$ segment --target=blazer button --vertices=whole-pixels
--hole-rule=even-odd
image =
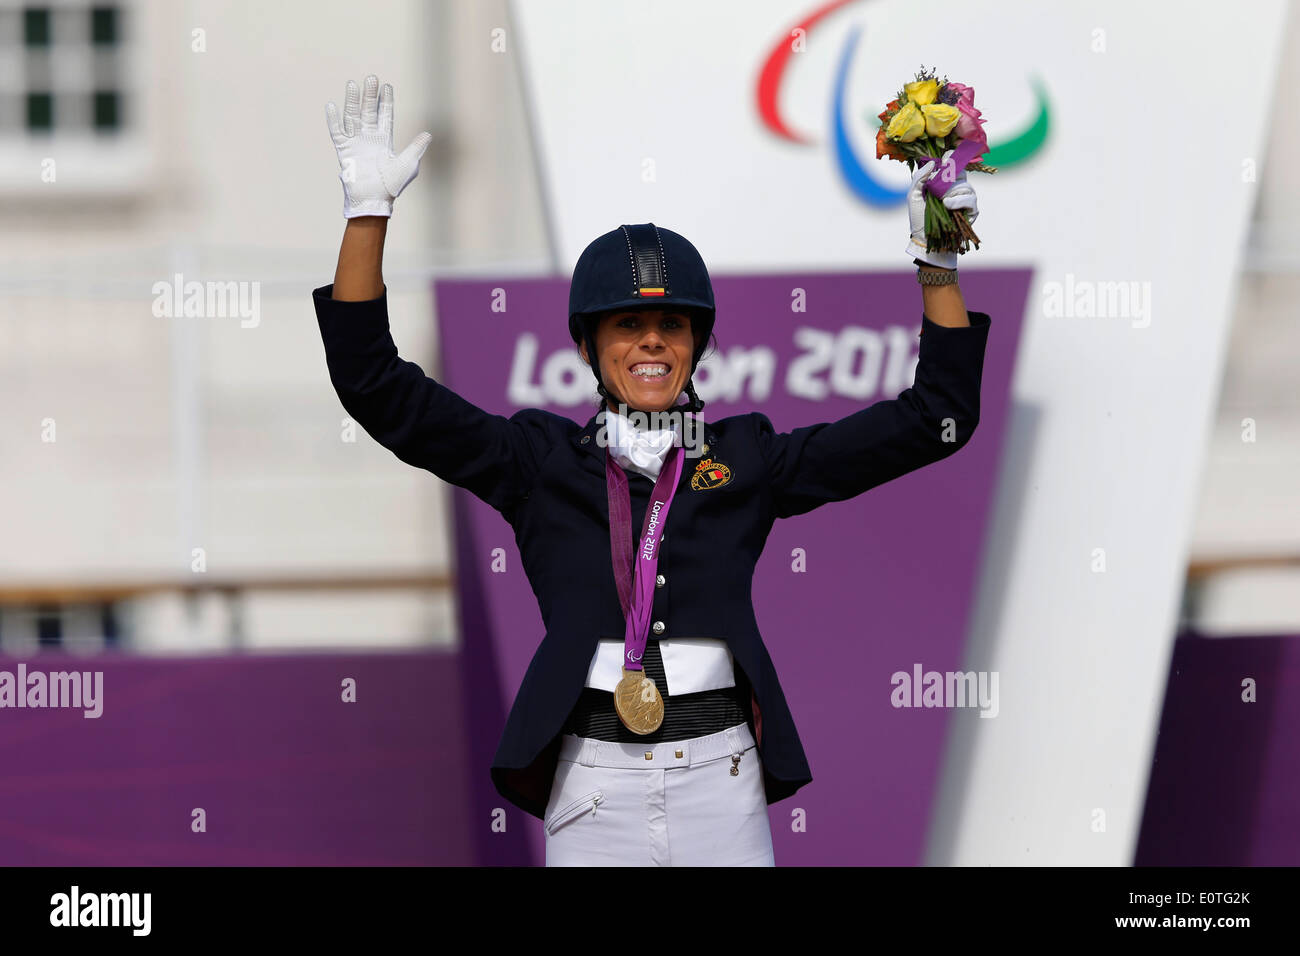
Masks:
[[[655,634],[661,634],[665,631],[666,627],[665,623],[662,621],[657,621],[653,623],[652,628]]]
[[[662,574],[658,574],[656,578],[656,587],[662,587],[666,582],[666,577]]]

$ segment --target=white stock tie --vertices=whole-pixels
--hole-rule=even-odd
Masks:
[[[669,451],[673,445],[675,429],[638,429],[624,416],[613,411],[607,416],[608,435],[611,443],[610,452],[615,461],[625,468],[634,470],[653,479],[657,478]]]

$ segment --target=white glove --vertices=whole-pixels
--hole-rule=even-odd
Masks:
[[[932,159],[914,170],[908,196],[909,217],[911,238],[905,251],[908,256],[939,267],[950,269],[957,269],[958,253],[946,253],[935,251],[926,252],[924,183],[933,175],[938,167],[937,161]],[[961,209],[965,211],[967,222],[973,224],[978,215],[977,199],[973,187],[967,182],[965,168],[957,171],[954,182],[942,199],[944,206],[951,210]],[[946,161],[953,151],[948,149],[939,162]]]
[[[392,216],[392,202],[417,175],[419,161],[432,139],[429,132],[421,132],[399,156],[393,156],[393,89],[386,83],[380,93],[377,76],[366,76],[364,97],[360,96],[355,81],[348,80],[342,128],[334,102],[326,106],[327,123],[338,157],[344,193],[343,215],[348,219],[363,216]]]

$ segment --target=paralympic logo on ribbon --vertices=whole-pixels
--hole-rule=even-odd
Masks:
[[[872,176],[852,146],[849,131],[852,118],[847,115],[847,79],[861,30],[856,26],[847,35],[836,70],[832,100],[832,132],[835,161],[841,177],[855,196],[871,206],[890,207],[905,201],[908,188],[894,189]],[[814,141],[794,130],[787,124],[778,107],[779,94],[786,68],[795,50],[790,38],[791,34],[807,35],[816,24],[841,8],[858,0],[832,0],[802,18],[779,39],[766,58],[760,71],[756,91],[756,107],[764,125],[776,136],[799,145],[815,145]],[[1036,102],[1036,115],[1020,132],[1001,142],[992,142],[982,161],[1001,170],[1023,163],[1044,147],[1050,127],[1050,113],[1045,85],[1035,77],[1030,79]],[[878,107],[867,112],[874,124]],[[870,140],[875,143],[874,128]]]

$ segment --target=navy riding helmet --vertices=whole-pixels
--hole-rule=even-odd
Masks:
[[[600,314],[611,310],[662,309],[677,307],[690,314],[693,334],[701,333],[692,359],[692,376],[712,332],[716,312],[712,287],[704,261],[693,245],[678,233],[647,223],[621,226],[593,240],[582,253],[574,269],[570,289],[569,330],[575,344],[585,340],[601,398],[611,398],[601,379],[594,336]],[[698,413],[703,406],[689,377],[685,389],[691,401],[682,408]]]

